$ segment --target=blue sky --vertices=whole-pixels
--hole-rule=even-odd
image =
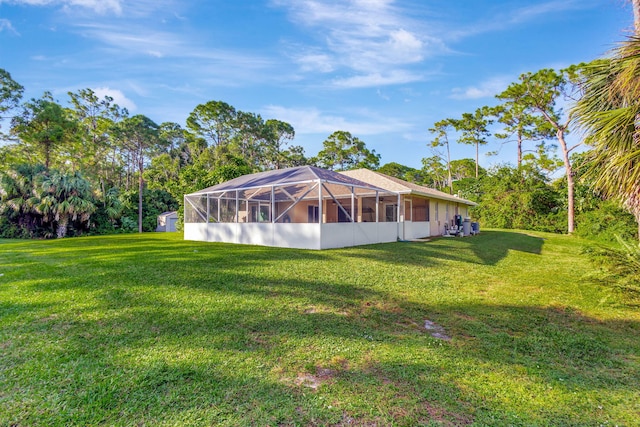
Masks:
[[[602,56],[629,33],[632,23],[632,9],[625,0],[554,0],[540,1],[508,0],[193,0],[0,0],[0,65],[26,88],[25,98],[38,97],[47,89],[62,103],[68,102],[67,92],[91,87],[99,95],[108,94],[133,114],[144,114],[157,122],[172,121],[182,124],[197,104],[219,99],[238,109],[291,123],[297,132],[294,144],[302,145],[309,156],[317,154],[327,136],[338,129],[351,132],[382,156],[382,163],[395,162],[419,168],[421,158],[431,156],[429,128],[437,121],[495,103],[494,97],[522,73],[550,67],[556,69]],[[503,162],[515,163],[515,148],[493,142],[481,148],[481,166]],[[474,157],[474,147],[452,144],[452,158]],[[484,156],[488,151],[500,151],[496,157]]]

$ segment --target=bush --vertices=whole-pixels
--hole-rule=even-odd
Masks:
[[[620,236],[624,240],[632,240],[637,237],[637,224],[633,216],[619,207],[615,202],[605,201],[600,204],[599,208],[578,214],[576,218],[576,235],[586,238],[595,239],[608,242],[616,242],[616,236]]]
[[[602,269],[603,277],[604,281],[628,293],[640,296],[640,244],[634,243],[628,243],[617,235],[618,247],[597,246],[587,247],[585,251],[593,262]]]

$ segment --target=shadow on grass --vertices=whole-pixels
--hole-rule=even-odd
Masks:
[[[435,420],[446,425],[486,424],[501,425],[512,424],[514,413],[522,424],[588,425],[597,419],[598,411],[581,396],[597,395],[606,402],[606,393],[629,396],[631,405],[640,375],[637,363],[639,323],[630,321],[599,321],[566,308],[519,307],[466,304],[448,306],[413,303],[353,286],[335,289],[333,284],[293,281],[252,286],[243,297],[241,286],[230,284],[228,289],[198,285],[203,304],[176,306],[158,294],[115,289],[101,294],[98,305],[90,309],[102,314],[95,320],[50,319],[51,328],[47,338],[61,343],[59,353],[49,353],[50,361],[67,360],[63,372],[54,369],[47,383],[60,384],[77,375],[76,366],[86,371],[72,383],[76,391],[59,397],[69,412],[61,412],[54,420],[63,423],[110,421],[124,410],[136,417],[149,417],[152,423],[179,417],[182,411],[199,410],[241,424],[264,425],[294,420],[296,424],[347,425],[347,418],[366,423],[413,425]],[[539,396],[532,405],[512,406],[500,393],[515,393],[524,402],[532,395],[542,396],[551,389],[560,390],[561,401],[551,401]],[[432,338],[421,326],[426,318],[437,321],[453,339],[445,342]],[[295,382],[300,374],[312,375],[328,370],[317,392]],[[340,411],[327,411],[317,396],[329,398]],[[268,299],[264,305],[245,300],[257,296]],[[216,304],[219,295],[231,295],[231,300]],[[344,359],[336,366],[336,355]],[[166,293],[177,292],[167,285]]]
[[[411,254],[411,262],[435,263],[446,260],[493,265],[514,249],[539,255],[543,241],[514,233],[488,232],[470,239],[441,239],[429,243],[395,244],[346,250],[318,252],[132,238],[132,247],[120,253],[106,239],[90,239],[77,247],[65,242],[59,253],[23,254],[23,264],[51,278],[49,284],[36,281],[26,289],[39,296],[51,292],[61,306],[14,306],[29,315],[4,320],[0,378],[7,378],[3,400],[10,403],[10,423],[30,425],[165,423],[248,425],[417,425],[421,424],[462,425],[557,424],[590,425],[603,414],[588,399],[618,392],[634,398],[640,375],[638,363],[640,325],[633,321],[599,321],[569,308],[515,306],[465,303],[450,305],[410,300],[395,293],[376,290],[327,271],[314,275],[302,270],[343,261],[341,256],[373,256],[394,263]],[[452,338],[451,342],[433,339],[423,327],[425,319],[438,322]],[[266,273],[293,257],[302,262],[288,267],[301,269],[274,276]],[[560,391],[565,401],[544,400],[550,386]],[[303,375],[319,379],[317,390],[297,381]],[[80,288],[85,300],[64,302],[63,297]],[[501,393],[511,393],[524,403],[515,405]],[[494,242],[493,254],[476,254]],[[605,417],[615,422],[615,411]]]
[[[486,265],[494,265],[506,257],[510,251],[517,251],[537,255],[541,254],[545,239],[518,232],[504,231],[485,231],[476,236],[461,238],[447,238],[441,237],[425,242],[404,242],[373,245],[349,249],[353,253],[346,253],[347,256],[370,258],[389,263],[402,265],[413,264],[422,266],[427,265],[436,265],[441,261],[450,261],[473,264]]]

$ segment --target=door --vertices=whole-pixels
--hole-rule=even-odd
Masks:
[[[396,204],[385,204],[385,222],[397,222],[397,215],[398,205]]]
[[[406,240],[413,238],[412,233],[413,235],[412,226],[412,203],[411,199],[404,201],[403,224],[403,239]]]
[[[348,216],[343,209],[340,209],[339,205],[337,208],[337,212],[338,222],[351,222],[350,218]]]
[[[308,223],[319,223],[319,206],[310,205],[309,207],[308,205]]]

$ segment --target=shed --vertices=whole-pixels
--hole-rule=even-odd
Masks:
[[[386,207],[388,201],[395,201],[396,209],[400,204],[400,194],[339,173],[311,166],[302,166],[242,176],[218,185],[185,195],[184,239],[309,249],[326,249],[394,241],[398,239],[399,211],[393,213]]]
[[[157,219],[157,225],[156,232],[176,232],[176,224],[178,220],[178,215],[176,211],[172,211],[170,212],[165,212],[159,215]]]

